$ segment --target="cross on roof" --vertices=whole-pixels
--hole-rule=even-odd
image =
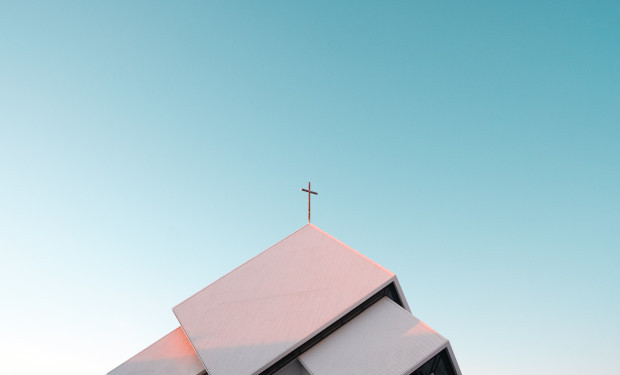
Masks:
[[[301,188],[301,191],[307,192],[308,194],[308,223],[310,223],[310,217],[311,205],[310,207],[311,194],[318,195],[318,193],[311,190],[311,185],[309,181],[308,183],[308,187],[307,189]]]

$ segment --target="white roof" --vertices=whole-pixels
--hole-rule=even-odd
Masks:
[[[309,223],[308,224],[178,305],[173,310],[209,375],[245,375],[256,374],[266,369],[300,345],[392,282],[398,286],[395,275]]]
[[[180,326],[179,327],[110,372],[107,375],[142,375],[146,374],[153,375],[196,375],[204,373],[204,368],[184,333]]]
[[[310,372],[315,375],[367,374],[379,375],[409,374],[450,344],[447,340],[394,302],[384,297],[333,333],[301,355],[299,359]]]

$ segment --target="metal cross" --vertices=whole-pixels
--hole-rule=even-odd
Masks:
[[[308,194],[308,223],[310,223],[310,210],[311,212],[310,200],[311,194],[318,195],[318,193],[311,190],[311,186],[309,181],[308,183],[308,188],[306,189],[301,188],[301,191],[307,192]]]

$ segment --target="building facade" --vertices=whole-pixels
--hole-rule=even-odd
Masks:
[[[348,374],[389,375],[462,375],[449,341],[412,315],[406,300],[395,275],[313,225],[308,224],[206,287],[173,308],[179,327],[110,372],[109,375],[203,375],[344,375]]]

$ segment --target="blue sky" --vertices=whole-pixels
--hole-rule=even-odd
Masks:
[[[620,278],[616,269],[620,261],[620,47],[620,3],[613,1],[551,1],[267,2],[4,2],[0,3],[0,278],[0,362],[7,373],[85,374],[107,372],[177,326],[171,307],[306,223],[306,197],[298,190],[310,181],[319,194],[313,201],[313,223],[397,274],[414,314],[450,339],[463,372],[477,375],[619,373],[617,350]]]

